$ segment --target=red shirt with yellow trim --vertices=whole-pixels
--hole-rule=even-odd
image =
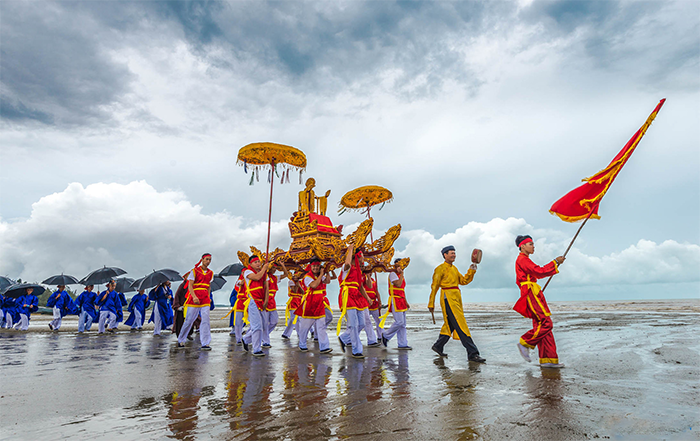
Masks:
[[[289,295],[288,309],[292,310],[296,310],[300,306],[303,293],[296,285],[291,279],[288,283],[288,297]]]
[[[302,284],[305,290],[305,293],[300,306],[295,310],[295,315],[309,319],[317,319],[325,317],[326,284],[322,282],[315,288],[311,288],[310,285],[316,278],[310,271],[302,280]]]
[[[395,272],[391,272],[388,279],[389,285],[389,312],[403,312],[408,310],[408,306],[405,293],[405,289],[406,283],[405,278],[402,282],[401,287],[395,287],[393,283],[394,281],[398,281],[400,278]]]
[[[347,273],[341,268],[339,276],[340,285],[341,289],[340,290],[339,303],[342,309],[343,293],[346,286],[348,290],[346,309],[358,309],[360,310],[367,309],[369,305],[359,289],[361,283],[364,283],[364,278],[359,269],[355,266],[351,266]]]
[[[185,306],[193,306],[198,307],[210,305],[210,284],[214,275],[213,271],[207,269],[206,271],[198,266],[193,269],[188,279],[192,285],[193,293],[198,299],[200,303],[194,303],[191,297],[188,295],[185,302]]]
[[[241,273],[237,282],[237,299],[234,308],[235,311],[244,311],[245,307],[245,302],[248,298],[246,290],[246,286],[243,277],[243,273]]]
[[[526,254],[521,252],[518,256],[515,264],[516,278],[516,282],[521,292],[521,296],[514,306],[513,309],[528,318],[548,316],[551,314],[545,299],[543,293],[539,292],[535,295],[533,291],[533,286],[530,282],[534,283],[538,280],[558,273],[558,266],[554,260],[542,267],[535,264]]]
[[[378,290],[377,283],[370,275],[366,275],[365,280],[370,277],[371,283],[371,288],[367,288],[366,281],[365,284],[365,290],[367,294],[371,301],[368,308],[371,311],[378,310],[381,305],[379,304],[377,292]]]
[[[243,278],[245,283],[246,291],[247,295],[250,296],[260,310],[263,310],[263,304],[265,295],[264,284],[264,277],[257,281],[254,281],[249,278],[249,276],[257,274],[250,266],[243,271]]]
[[[268,291],[269,295],[268,300],[266,311],[276,311],[277,308],[276,303],[275,296],[278,289],[278,280],[277,276],[268,274]]]

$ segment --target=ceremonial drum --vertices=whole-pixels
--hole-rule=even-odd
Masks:
[[[482,250],[478,249],[475,249],[472,251],[471,260],[474,264],[478,264],[481,262],[482,258]]]

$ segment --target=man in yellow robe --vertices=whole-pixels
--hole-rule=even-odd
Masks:
[[[434,271],[428,309],[433,313],[436,294],[440,289],[440,304],[443,314],[444,323],[438,339],[431,348],[439,355],[444,357],[448,356],[443,351],[444,346],[449,340],[451,335],[456,339],[461,341],[467,352],[469,361],[484,363],[485,359],[481,357],[477,348],[472,339],[464,316],[461,293],[458,285],[467,285],[472,281],[476,272],[476,265],[472,264],[466,274],[462,275],[453,264],[456,258],[455,248],[451,245],[442,249],[442,254],[445,262],[439,265]]]

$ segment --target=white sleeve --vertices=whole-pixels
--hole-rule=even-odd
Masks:
[[[243,278],[248,280],[251,275],[255,275],[254,271],[250,270],[245,270],[243,274]]]
[[[392,282],[397,281],[399,280],[399,276],[396,273],[392,272],[389,275],[389,281]]]
[[[338,278],[340,279],[344,279],[344,270],[342,266],[340,269]]]
[[[194,271],[191,271],[188,273],[187,280],[194,281],[195,277],[194,275]]]
[[[313,277],[309,276],[305,276],[304,279],[304,283],[307,288],[309,287],[311,283],[315,280]]]
[[[290,279],[288,282],[288,286],[291,288],[296,286],[293,280]]]

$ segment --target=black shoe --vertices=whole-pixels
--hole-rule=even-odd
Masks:
[[[478,355],[471,357],[468,360],[471,362],[481,363],[485,363],[486,361],[486,359]]]
[[[369,344],[366,346],[372,348],[379,347],[381,344],[378,342],[374,342],[376,343]]]
[[[320,353],[323,354],[327,354],[332,352],[332,348],[326,348],[328,349],[321,350]]]
[[[290,337],[284,335],[280,336],[283,338],[281,339],[288,340],[290,339]]]
[[[313,340],[314,342],[318,342],[319,341],[318,338],[314,338]]]
[[[388,341],[390,340],[386,339],[383,335],[381,338],[381,341],[384,347],[388,347]]]
[[[266,343],[261,345],[262,348],[266,348],[268,349],[272,347],[270,344]]]
[[[338,341],[339,341],[341,348],[341,350],[344,354],[345,352],[346,344],[344,343],[340,337],[338,337]]]
[[[191,336],[189,336],[188,335],[187,340],[192,341],[195,339]]]
[[[246,352],[249,352],[249,345],[244,341],[242,341],[242,343],[243,347]]]
[[[211,349],[211,347],[207,345],[201,347],[201,350],[206,351],[210,351]]]
[[[304,348],[300,347],[299,350],[302,352],[308,352],[308,348]]]
[[[178,342],[176,345],[176,348],[179,349],[185,348],[185,345],[183,344]]]
[[[352,357],[358,359],[363,359],[366,357],[361,353],[357,354],[352,354]]]
[[[54,329],[51,323],[49,323],[48,326],[52,331]]]
[[[440,356],[443,357],[448,357],[448,355],[440,350],[439,348],[434,345],[430,348],[435,352]]]
[[[257,351],[259,352],[255,352],[254,351],[253,356],[257,357],[261,357],[265,356],[265,353],[262,351]]]

